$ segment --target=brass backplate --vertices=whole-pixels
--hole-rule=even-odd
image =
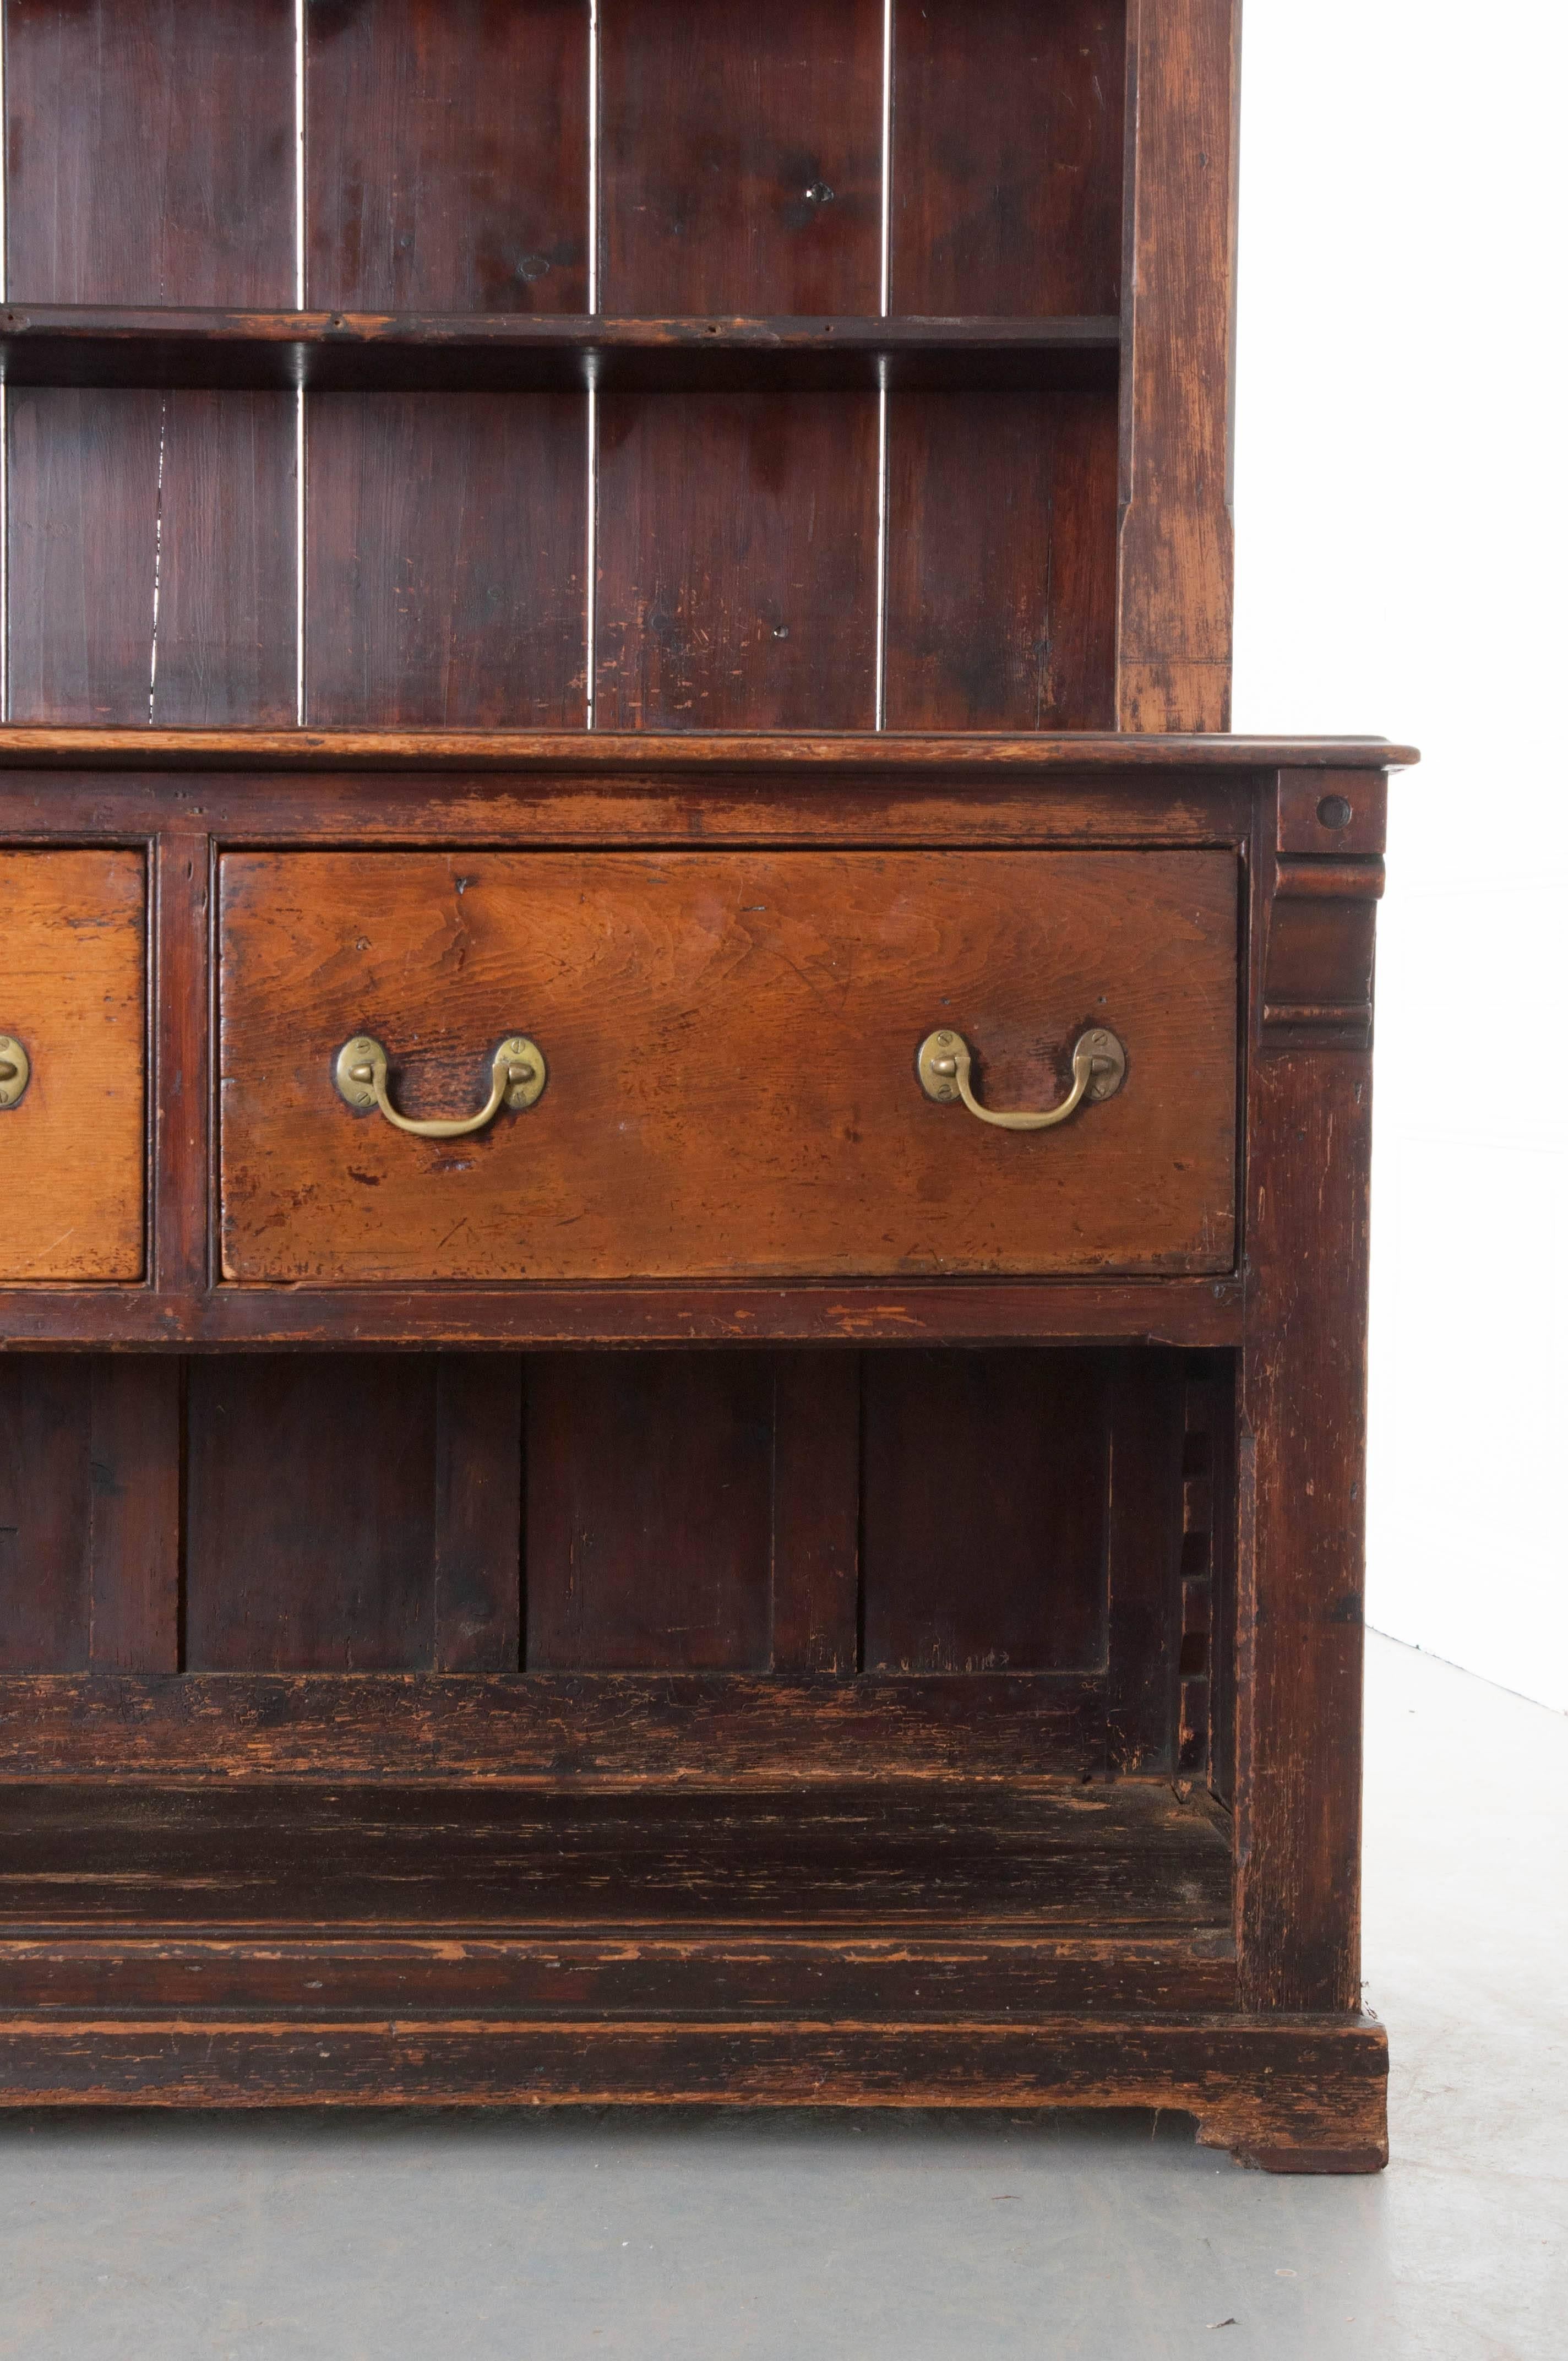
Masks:
[[[0,1111],[14,1107],[26,1093],[30,1078],[30,1062],[27,1051],[15,1037],[0,1034]]]

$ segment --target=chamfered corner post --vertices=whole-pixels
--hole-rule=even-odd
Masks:
[[[1254,843],[1245,1071],[1245,1300],[1240,1409],[1240,1553],[1237,1646],[1237,1943],[1242,2004],[1245,2010],[1342,2015],[1359,2012],[1361,1734],[1373,954],[1376,905],[1382,889],[1385,774],[1280,771],[1261,784]]]

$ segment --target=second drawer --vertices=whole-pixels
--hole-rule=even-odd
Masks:
[[[231,853],[223,860],[221,937],[222,1228],[225,1277],[250,1282],[777,1278],[1226,1270],[1234,1257],[1237,862],[1224,851],[1139,852]],[[1066,1119],[1032,1130],[988,1124],[979,1110],[1055,1114],[1077,1092]],[[467,1123],[499,1099],[482,1127],[431,1137],[395,1123]]]

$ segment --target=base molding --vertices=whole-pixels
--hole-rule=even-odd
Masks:
[[[1224,2015],[1102,2019],[1061,2016],[1020,2023],[703,2020],[308,2017],[169,2015],[0,2016],[0,2104],[250,2107],[290,2105],[713,2103],[755,2106],[1149,2107],[1194,2115],[1200,2141],[1272,2171],[1374,2171],[1387,2162],[1387,2042],[1382,2027],[1367,2018]]]

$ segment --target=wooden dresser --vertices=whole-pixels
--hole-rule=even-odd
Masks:
[[[7,0],[5,376],[6,703],[0,762],[0,2098],[17,2103],[680,2100],[1155,2105],[1194,2114],[1202,2137],[1277,2169],[1366,2170],[1385,2160],[1385,2044],[1357,1990],[1362,1487],[1373,935],[1392,744],[1230,737],[1226,466],[1235,41],[1229,0],[807,0],[786,13],[696,0]]]

